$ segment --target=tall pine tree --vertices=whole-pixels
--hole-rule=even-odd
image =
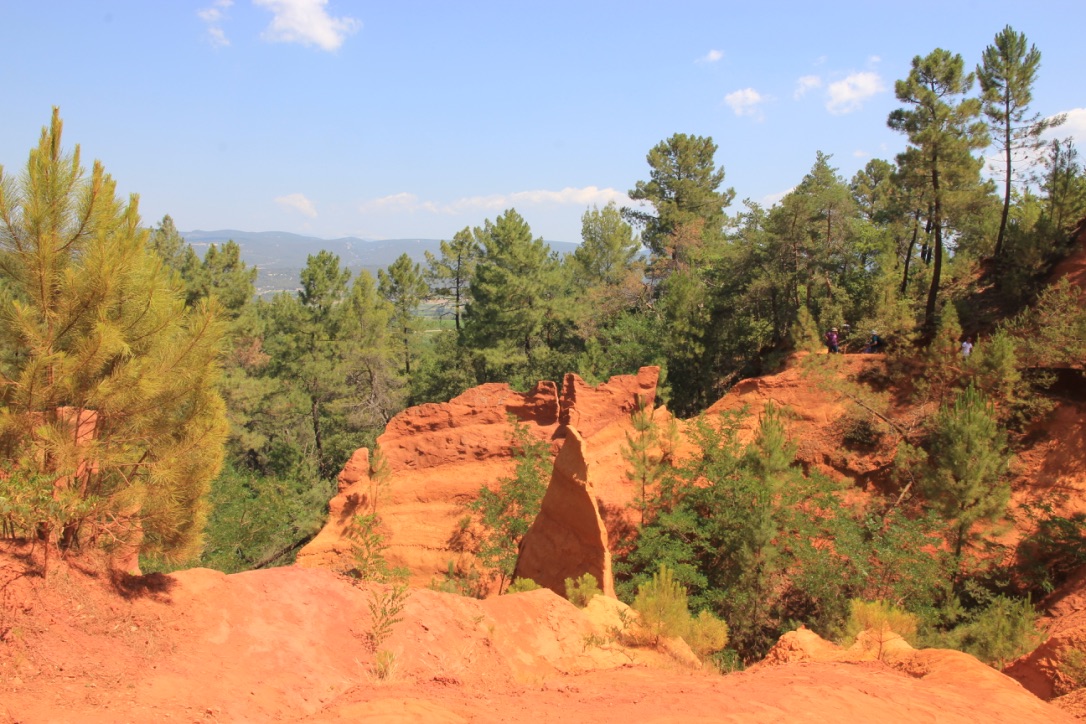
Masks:
[[[915,165],[922,170],[931,202],[930,223],[934,234],[932,276],[925,309],[925,327],[929,332],[934,329],[943,262],[948,209],[951,195],[979,182],[980,160],[973,157],[972,151],[988,144],[987,126],[978,119],[981,108],[980,100],[963,97],[973,85],[975,75],[965,73],[962,56],[938,48],[924,57],[915,56],[908,78],[895,82],[897,100],[907,105],[890,113],[888,126],[907,135],[911,148],[899,158],[899,165]]]
[[[1004,166],[1004,194],[1001,220],[994,253],[998,257],[1002,253],[1008,223],[1014,167],[1015,155],[1030,150],[1037,150],[1042,144],[1040,136],[1045,130],[1063,122],[1064,116],[1041,120],[1039,113],[1027,118],[1028,107],[1032,99],[1032,88],[1042,55],[1033,44],[1027,48],[1027,37],[1007,25],[984,50],[981,64],[977,66],[977,74],[982,92],[983,110],[996,133],[997,144],[1003,156]]]
[[[223,402],[216,389],[217,361],[223,330],[213,302],[187,309],[176,279],[149,248],[147,231],[140,226],[136,196],[125,203],[115,197],[115,183],[96,161],[88,178],[80,162],[79,148],[68,154],[61,147],[62,123],[56,109],[49,127],[44,129],[21,178],[0,172],[0,349],[0,451],[6,471],[4,484],[27,478],[54,489],[53,499],[79,499],[79,505],[36,520],[37,535],[49,539],[58,533],[65,544],[97,540],[119,542],[127,551],[185,560],[198,552],[206,514],[204,496],[221,465],[226,427]]]

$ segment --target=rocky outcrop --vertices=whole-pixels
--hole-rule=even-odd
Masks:
[[[586,465],[592,467],[595,498],[608,525],[621,528],[626,519],[630,488],[623,475],[625,465],[620,452],[631,426],[629,416],[641,400],[654,401],[659,368],[645,367],[635,375],[617,376],[598,386],[590,386],[575,374],[565,376],[560,394],[555,384],[543,381],[528,393],[518,393],[505,384],[487,384],[476,387],[446,403],[415,406],[395,415],[377,441],[390,469],[390,479],[382,486],[378,508],[390,547],[386,555],[392,565],[409,568],[413,585],[424,586],[447,572],[450,564],[460,572],[471,568],[472,530],[461,525],[467,513],[466,504],[475,499],[483,485],[492,488],[514,473],[511,445],[514,420],[526,425],[533,436],[552,445],[552,455],[561,448],[571,424],[578,430],[583,441],[592,443],[584,452]],[[339,491],[331,503],[328,522],[318,536],[300,551],[296,562],[303,567],[349,567],[351,545],[343,538],[346,527],[361,505],[373,505],[368,457],[361,449],[341,473]]]
[[[748,670],[754,672],[799,664],[879,662],[928,686],[956,690],[962,699],[983,700],[992,710],[1003,712],[998,720],[1011,721],[1020,716],[1035,722],[1054,715],[1053,709],[1037,699],[1032,699],[1018,682],[984,664],[972,656],[959,651],[939,649],[915,649],[892,631],[879,632],[871,630],[862,632],[854,644],[847,649],[825,640],[806,628],[784,634],[765,659]]]
[[[790,358],[786,367],[776,374],[741,380],[706,411],[710,418],[729,413],[738,414],[738,439],[745,444],[754,439],[766,406],[771,403],[780,410],[790,439],[797,446],[797,461],[808,469],[813,469],[839,480],[848,479],[865,487],[869,481],[886,475],[895,444],[886,434],[861,449],[852,448],[841,443],[851,420],[872,421],[872,417],[860,408],[842,391],[846,379],[860,389],[865,389],[864,380],[886,376],[885,356],[881,354],[834,355],[828,361],[825,355],[813,360],[808,353],[800,352]],[[909,417],[920,412],[899,410],[894,414]]]
[[[585,454],[586,443],[575,427],[568,427],[564,444],[555,461],[552,476],[542,503],[540,512],[523,538],[514,576],[533,580],[537,584],[565,597],[565,578],[577,579],[587,572],[595,578],[605,595],[615,597],[607,530],[600,516]]]
[[[589,385],[578,375],[572,373],[565,375],[562,392],[560,420],[563,425],[575,427],[586,438],[591,438],[618,418],[627,418],[641,405],[652,405],[655,401],[659,372],[658,367],[643,367],[637,374],[614,377],[607,382],[594,387]]]
[[[353,455],[337,478],[338,492],[329,503],[329,517],[326,524],[314,539],[299,552],[298,564],[307,567],[341,568],[347,566],[351,558],[351,545],[345,534],[355,515],[367,511],[372,505],[373,488],[371,484],[369,450],[361,447]]]
[[[853,663],[815,661],[760,667],[726,676],[695,670],[652,648],[629,648],[615,633],[629,615],[617,601],[598,596],[582,611],[546,589],[480,600],[425,590],[411,590],[377,653],[369,640],[376,625],[374,601],[389,589],[353,582],[324,570],[285,567],[227,575],[202,568],[126,581],[125,597],[119,597],[104,569],[87,559],[58,561],[50,582],[20,574],[30,543],[8,553],[0,545],[0,609],[7,634],[0,637],[0,683],[5,721],[48,722],[184,721],[404,722],[565,722],[572,716],[601,724],[674,721],[705,722],[1070,722],[1074,719],[967,656],[921,660],[909,673],[876,661]]]
[[[1046,615],[1040,620],[1048,636],[1037,649],[1011,663],[1004,669],[1004,673],[1020,682],[1024,687],[1042,699],[1048,700],[1067,695],[1086,685],[1086,567],[1082,567],[1064,584],[1040,603]]]
[[[528,393],[516,393],[508,384],[490,383],[473,388],[446,403],[430,403],[409,408],[394,416],[377,441],[393,472],[437,468],[445,465],[510,457],[510,416],[531,426],[535,434],[542,439],[551,439],[557,430],[560,409],[557,389],[553,382],[541,381]]]

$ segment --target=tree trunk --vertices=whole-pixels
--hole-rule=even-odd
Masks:
[[[317,399],[311,397],[311,419],[314,437],[319,470],[322,478],[326,476],[325,463],[323,449],[322,433],[319,416],[319,403]]]
[[[1000,226],[993,256],[998,258],[1002,253],[1006,229],[1008,221],[1011,189],[1012,158],[1010,112],[1010,96],[1009,91],[1006,97],[1006,122],[1004,130],[1005,156],[1006,165],[1005,170],[1006,174],[1004,200]]]
[[[941,270],[943,253],[942,234],[942,209],[937,155],[933,158],[932,169],[932,184],[934,203],[934,210],[932,221],[935,236],[934,247],[934,261],[931,284],[929,290],[925,312],[925,334],[930,338],[935,328],[937,299],[941,276]]]
[[[912,252],[918,239],[919,229],[920,209],[916,209],[914,217],[914,226],[912,236],[904,260],[904,272],[901,287],[901,294],[904,296],[907,290]]]

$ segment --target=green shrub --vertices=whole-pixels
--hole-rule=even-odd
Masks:
[[[997,595],[991,599],[987,606],[971,616],[971,620],[953,630],[948,638],[961,650],[998,669],[1002,669],[1007,663],[1037,647],[1044,636],[1037,628],[1038,614],[1029,599],[1016,599],[1003,595]]]
[[[1066,694],[1086,686],[1086,652],[1075,648],[1067,647],[1062,652],[1062,659],[1057,667],[1062,679],[1056,683],[1055,692],[1057,696]]]
[[[403,620],[401,615],[407,599],[410,595],[410,591],[406,583],[399,583],[386,590],[382,591],[376,588],[372,589],[368,606],[371,617],[371,628],[366,634],[367,642],[373,651],[378,652],[382,643],[391,635],[393,626]]]
[[[869,602],[855,599],[850,602],[850,614],[845,626],[845,631],[839,642],[845,646],[851,645],[860,633],[867,630],[875,631],[882,635],[892,631],[910,643],[915,643],[917,631],[917,616],[885,601]]]
[[[727,645],[729,638],[729,630],[725,621],[717,618],[707,610],[701,610],[697,616],[688,618],[686,633],[683,637],[695,654],[704,661],[710,660],[715,662],[714,655],[721,651]]]
[[[845,419],[841,425],[842,433],[842,439],[844,446],[850,449],[867,451],[876,449],[880,446],[885,434],[867,417],[852,416]]]
[[[432,579],[429,588],[440,592],[481,599],[486,597],[488,586],[479,571],[474,568],[459,569],[454,562],[450,560],[447,565],[447,569],[442,579]]]
[[[568,600],[579,608],[584,608],[594,596],[603,594],[595,577],[590,573],[586,573],[576,579],[566,578],[564,582],[567,600]]]
[[[505,593],[510,594],[537,590],[541,588],[534,580],[527,578],[516,578],[506,590]]]
[[[672,572],[666,565],[661,565],[657,573],[653,575],[652,580],[640,585],[632,607],[640,614],[642,627],[650,638],[653,645],[658,644],[661,637],[681,636],[686,633],[689,614],[687,606],[687,595],[681,584],[675,580]]]
[[[352,546],[353,565],[345,572],[362,581],[390,582],[404,580],[409,574],[405,568],[391,568],[385,556],[388,546],[383,534],[379,531],[380,519],[376,513],[356,514],[344,534]]]

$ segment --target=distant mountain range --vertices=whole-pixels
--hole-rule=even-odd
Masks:
[[[250,232],[235,230],[222,230],[208,231],[197,230],[180,233],[201,257],[208,246],[232,240],[238,244],[244,261],[258,269],[257,294],[265,295],[283,290],[293,290],[299,287],[300,271],[305,267],[308,256],[324,249],[338,255],[342,264],[355,272],[366,268],[376,277],[377,269],[386,268],[405,252],[416,262],[425,264],[425,251],[440,256],[440,239],[395,239],[374,241],[353,237],[347,237],[330,240],[278,231]],[[571,253],[578,245],[574,243],[549,241],[550,248],[560,254]]]

